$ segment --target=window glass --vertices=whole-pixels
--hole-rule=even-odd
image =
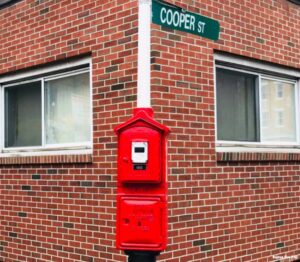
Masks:
[[[42,136],[41,119],[41,82],[33,82],[5,88],[5,147],[18,147],[37,146],[41,145]]]
[[[241,141],[257,141],[258,137],[256,105],[256,76],[236,71],[226,70],[228,69],[217,68],[217,136],[218,140]]]
[[[295,4],[300,5],[300,0],[288,0],[291,2]]]
[[[14,0],[0,0],[0,6],[1,6],[13,1]]]
[[[284,92],[283,85],[282,83],[278,83],[276,86],[277,94],[277,99],[279,99],[283,98],[284,94],[282,93]]]
[[[45,82],[45,140],[46,144],[64,144],[90,141],[91,126],[89,114],[90,110],[89,73],[82,73],[75,75],[61,78]]]
[[[261,91],[266,94],[266,98],[261,101],[261,108],[262,112],[268,120],[268,126],[263,126],[261,135],[262,141],[291,142],[296,142],[296,127],[295,104],[295,84],[291,83],[282,82],[282,81],[266,79],[262,79],[261,84]],[[278,99],[279,96],[282,99]]]
[[[3,151],[34,150],[59,149],[86,149],[91,146],[91,106],[90,83],[90,73],[87,68],[83,68],[75,70],[45,77],[41,76],[35,79],[24,82],[20,82],[15,84],[3,85],[4,103],[4,139],[3,144],[4,146]]]
[[[296,82],[288,79],[281,79],[253,72],[250,73],[224,67],[217,67],[216,71],[217,125],[217,140],[221,141],[244,142],[258,142],[270,144],[282,144],[297,143],[298,139],[297,132]]]

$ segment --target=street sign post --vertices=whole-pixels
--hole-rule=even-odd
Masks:
[[[176,30],[182,31],[193,34],[213,40],[218,40],[219,36],[220,28],[219,22],[210,18],[193,13],[185,10],[179,7],[155,0],[153,0],[152,5],[152,22],[156,24],[170,28]]]

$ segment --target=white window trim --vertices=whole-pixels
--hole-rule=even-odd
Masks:
[[[1,102],[0,122],[3,128],[0,128],[0,157],[34,156],[61,155],[91,154],[93,149],[93,130],[92,107],[92,62],[90,58],[83,58],[75,61],[47,67],[46,68],[31,70],[30,72],[18,73],[7,76],[0,77],[0,83],[1,95],[0,104]],[[90,119],[90,141],[87,141],[78,143],[74,143],[50,145],[46,145],[44,139],[44,109],[44,82],[50,80],[58,79],[63,77],[75,75],[88,72],[89,73],[90,81],[89,94],[90,92],[90,107],[89,111]],[[4,114],[5,110],[4,97],[4,91],[6,87],[19,85],[25,83],[41,81],[42,85],[41,90],[42,99],[41,103],[42,111],[42,146],[24,147],[13,147],[5,148],[4,142],[5,140],[5,134],[4,125],[5,118]],[[88,68],[77,69],[73,70],[71,69],[83,65],[89,65]],[[53,75],[48,75],[44,77],[40,77],[39,75],[50,74],[53,73]],[[60,73],[54,73],[63,69],[66,72]],[[30,80],[21,81],[27,78],[33,78]]]
[[[300,71],[284,68],[274,66],[260,62],[244,59],[238,57],[221,54],[214,54],[214,79],[215,119],[215,132],[216,152],[264,152],[268,153],[272,152],[277,153],[300,153],[300,136],[299,132],[300,122],[299,118],[300,114],[299,110],[300,108],[299,102],[300,102],[299,94],[300,82]],[[245,73],[256,75],[258,76],[259,86],[259,99],[261,102],[261,78],[267,79],[278,80],[289,83],[295,84],[295,100],[296,126],[297,142],[286,142],[282,143],[276,142],[253,142],[227,141],[217,140],[217,99],[216,95],[217,90],[216,81],[217,80],[216,73],[216,68],[222,68]],[[260,135],[262,131],[262,120],[260,116]],[[256,72],[262,70],[265,72],[270,72],[270,74]],[[261,103],[259,103],[259,109],[261,113]],[[271,74],[281,75],[280,77]],[[230,65],[221,65],[227,63]],[[229,66],[233,64],[233,67]],[[244,67],[248,69],[243,69]]]
[[[225,62],[238,66],[244,66],[249,68],[253,68],[253,70],[255,70],[259,69],[275,73],[277,73],[284,76],[285,75],[289,76],[292,78],[300,78],[300,72],[299,70],[283,68],[284,67],[275,66],[265,63],[252,60],[244,59],[239,57],[221,54],[215,54],[214,57],[215,62],[218,61],[225,63]]]

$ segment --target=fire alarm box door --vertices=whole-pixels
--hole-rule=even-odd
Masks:
[[[159,183],[161,180],[161,133],[154,129],[147,127],[142,126],[138,126],[127,129],[120,134],[119,147],[119,173],[119,181],[123,182],[152,183]]]
[[[139,197],[121,196],[118,200],[118,218],[119,216],[118,235],[117,242],[119,247],[123,249],[133,249],[156,250],[162,249],[164,245],[165,232],[165,228],[166,223],[165,218],[165,205],[159,197]]]

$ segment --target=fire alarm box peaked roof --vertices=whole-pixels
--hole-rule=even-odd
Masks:
[[[169,128],[161,124],[153,119],[153,113],[152,109],[146,108],[138,108],[134,110],[134,115],[132,118],[116,127],[114,130],[116,134],[118,134],[123,131],[123,130],[131,127],[137,125],[145,125],[153,128],[158,130],[164,134],[165,135],[167,135],[169,131]]]

